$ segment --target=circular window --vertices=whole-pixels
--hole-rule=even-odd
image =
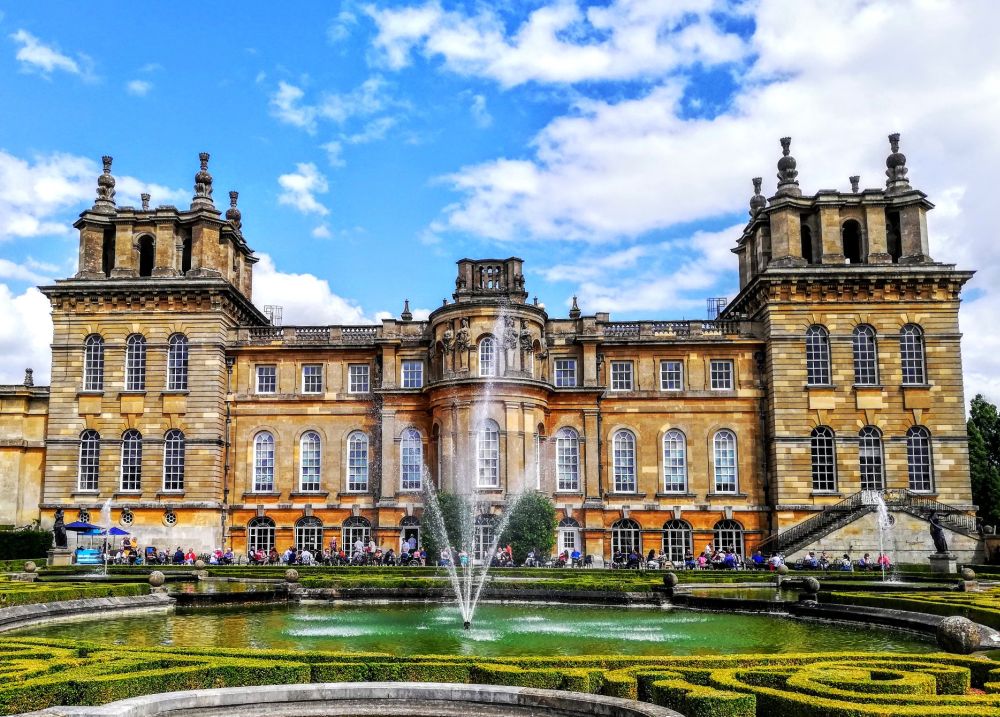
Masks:
[[[171,509],[167,509],[164,513],[163,520],[164,524],[168,526],[173,526],[177,524],[178,518],[176,513]]]
[[[130,509],[126,508],[121,511],[120,520],[120,524],[127,526],[131,526],[134,520],[134,516]]]
[[[85,509],[80,509],[78,513],[78,519],[80,522],[89,523],[90,521],[90,515],[89,510]]]

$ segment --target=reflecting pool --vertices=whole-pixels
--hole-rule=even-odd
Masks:
[[[803,621],[781,616],[715,613],[679,610],[527,604],[480,604],[471,630],[463,630],[457,610],[448,604],[343,604],[267,605],[258,607],[179,609],[175,612],[56,624],[6,633],[142,646],[224,647],[318,650],[399,654],[538,655],[630,654],[637,655],[822,652],[833,651],[899,651],[928,652],[936,649],[932,641],[917,635],[857,625],[840,625]]]

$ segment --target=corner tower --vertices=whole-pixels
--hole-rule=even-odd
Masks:
[[[201,551],[221,544],[222,516],[227,497],[225,457],[228,378],[225,348],[235,327],[268,323],[251,302],[253,255],[243,236],[236,192],[230,192],[230,206],[224,218],[214,205],[208,153],[202,153],[190,209],[164,205],[151,208],[149,194],[141,195],[141,207],[117,206],[111,157],[104,157],[95,203],[73,224],[80,232],[79,269],[75,276],[41,289],[52,303],[54,328],[50,412],[46,438],[47,456],[41,510],[44,522],[50,523],[57,507],[66,511],[67,520],[98,519],[98,509],[111,499],[112,521],[140,537],[141,544],[172,549],[179,545]]]
[[[910,186],[905,156],[899,151],[899,134],[892,134],[884,188],[860,189],[860,176],[850,176],[851,191],[821,190],[809,197],[801,192],[790,138],[783,138],[776,193],[768,200],[761,193],[761,178],[754,178],[749,221],[737,245],[741,292],[725,311],[726,318],[743,317],[759,323],[767,344],[758,361],[766,392],[762,423],[766,457],[764,470],[773,512],[772,536],[762,547],[792,557],[806,549],[879,553],[874,516],[875,493],[881,494],[896,518],[897,530],[905,533],[911,554],[895,556],[896,561],[923,562],[933,549],[925,521],[932,509],[940,512],[954,531],[949,542],[969,558],[977,547],[967,452],[958,313],[961,289],[973,274],[931,259],[925,214],[933,207],[924,193]]]

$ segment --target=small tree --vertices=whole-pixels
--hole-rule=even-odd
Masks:
[[[980,394],[972,400],[970,408],[970,417],[968,421],[969,455],[973,500],[979,506],[978,515],[984,523],[992,525],[1000,524],[1000,416],[995,405],[989,402]]]
[[[533,492],[522,496],[515,506],[500,541],[502,545],[510,544],[515,564],[523,563],[529,552],[534,550],[539,557],[549,555],[555,543],[555,533],[557,525],[555,506],[550,498],[540,493]]]
[[[469,512],[468,503],[462,496],[445,492],[438,492],[436,505],[432,500],[425,500],[425,506],[421,520],[421,539],[428,556],[428,564],[436,564],[445,545],[438,542],[437,527],[442,523],[453,548],[460,549],[464,547],[469,550],[469,546],[461,546],[463,521]],[[438,508],[440,512],[440,523],[438,517]]]

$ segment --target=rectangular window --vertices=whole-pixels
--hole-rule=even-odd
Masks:
[[[258,365],[256,368],[256,393],[261,394],[271,394],[276,393],[277,384],[276,375],[276,365]]]
[[[732,390],[734,387],[733,372],[733,360],[712,360],[710,363],[710,378],[712,390]]]
[[[575,387],[577,384],[576,367],[577,366],[576,359],[568,358],[555,359],[555,383],[556,387]]]
[[[408,389],[422,388],[423,384],[423,362],[418,360],[407,360],[402,362],[402,387]]]
[[[633,365],[631,361],[611,361],[611,389],[618,391],[625,391],[633,389]]]
[[[349,364],[349,393],[368,393],[370,389],[369,376],[369,364]]]
[[[302,367],[302,393],[315,394],[322,393],[323,389],[323,373],[321,364],[307,364]]]
[[[683,361],[665,360],[660,362],[660,372],[661,390],[668,391],[679,391],[683,390]]]

